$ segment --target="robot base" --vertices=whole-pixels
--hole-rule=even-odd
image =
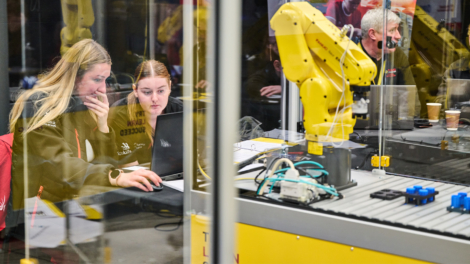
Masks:
[[[357,185],[357,182],[351,180],[351,152],[349,149],[329,147],[323,147],[323,155],[316,155],[308,154],[308,157],[313,161],[318,162],[323,165],[325,169],[329,172],[328,179],[328,184],[332,185],[338,190],[343,190]]]
[[[357,182],[353,180],[351,180],[351,181],[347,183],[344,185],[339,186],[335,186],[335,188],[337,191],[341,191],[351,187],[357,186]]]

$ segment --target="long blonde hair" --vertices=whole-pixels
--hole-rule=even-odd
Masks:
[[[28,126],[24,131],[25,134],[40,127],[65,112],[74,90],[76,81],[81,79],[85,73],[91,69],[94,65],[104,63],[111,65],[111,58],[105,49],[99,44],[93,40],[89,39],[85,39],[76,43],[67,51],[56,65],[50,71],[45,73],[40,76],[38,83],[30,90],[23,93],[18,99],[14,105],[10,114],[10,131],[14,132],[16,123],[20,117],[26,102],[33,94],[42,94],[46,96],[34,102],[35,106],[40,105],[39,109],[29,122]]]
[[[129,93],[127,97],[128,103],[128,113],[130,120],[136,117],[138,111],[143,111],[143,110],[135,95],[135,92],[138,88],[137,84],[140,79],[148,77],[158,77],[165,78],[171,90],[170,75],[166,67],[163,63],[155,60],[149,60],[143,62],[138,65],[135,71],[134,78],[135,76],[135,82],[133,85],[133,92]],[[153,143],[154,129],[145,121],[145,132]]]

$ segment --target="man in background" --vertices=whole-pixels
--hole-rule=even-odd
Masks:
[[[401,37],[399,30],[401,19],[394,13],[390,10],[387,10],[387,23],[384,28],[383,21],[383,8],[376,8],[368,11],[363,17],[361,22],[362,38],[359,45],[377,66],[377,74],[373,82],[376,85],[415,85],[414,78],[409,65],[409,61],[406,55],[401,48],[396,46]],[[399,107],[398,111],[399,116],[414,116],[420,112],[420,103],[418,97],[416,88],[416,92],[405,92],[398,94]],[[383,33],[386,33],[386,43],[383,43]],[[384,57],[382,57],[382,50],[383,48]]]
[[[400,18],[390,10],[387,11],[387,25],[384,30],[383,22],[383,9],[377,8],[368,11],[364,16],[361,23],[362,33],[362,38],[359,45],[374,62],[377,67],[377,74],[374,81],[377,86],[385,82],[388,85],[396,84],[397,85],[415,85],[413,76],[409,66],[408,58],[401,48],[395,46],[401,38],[399,30]],[[386,43],[382,43],[383,35],[383,31],[387,29],[386,36],[390,38],[388,42],[394,45],[387,47]],[[384,58],[382,61],[382,48],[384,48]]]
[[[244,88],[247,94],[247,100],[248,106],[242,114],[243,115],[248,115],[253,117],[261,122],[261,128],[265,131],[269,131],[280,127],[280,111],[281,77],[282,69],[276,42],[274,37],[268,37],[265,46],[265,57],[264,67],[249,75],[247,82],[245,84]]]

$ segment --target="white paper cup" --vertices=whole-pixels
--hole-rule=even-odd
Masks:
[[[460,110],[447,110],[445,111],[446,115],[446,120],[447,130],[457,130],[458,128],[459,121],[460,115]]]

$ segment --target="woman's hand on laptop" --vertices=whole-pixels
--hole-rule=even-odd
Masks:
[[[136,187],[144,191],[154,191],[149,181],[151,181],[157,186],[161,185],[162,179],[158,175],[151,171],[143,169],[141,169],[128,173],[123,173],[118,177],[116,182],[118,186],[125,187]]]

